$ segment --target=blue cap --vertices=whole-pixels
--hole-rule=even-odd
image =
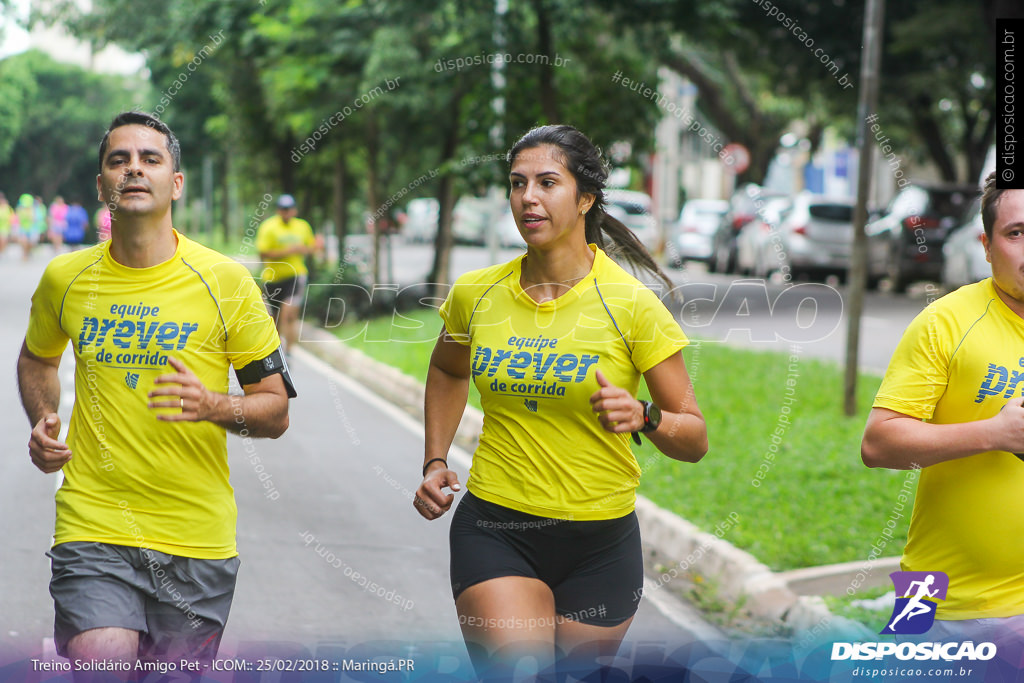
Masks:
[[[278,197],[277,202],[277,207],[281,209],[288,209],[293,208],[297,205],[293,196],[289,194],[283,194]]]

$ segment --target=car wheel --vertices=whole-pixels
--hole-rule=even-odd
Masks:
[[[730,250],[727,246],[719,249],[716,255],[716,272],[727,274],[735,272],[736,264],[735,257],[731,254]]]
[[[718,248],[713,256],[709,261],[709,271],[713,273],[727,273],[727,254],[723,253],[723,248]]]
[[[909,284],[909,277],[898,248],[894,247],[890,252],[887,267],[887,273],[890,283],[891,291],[898,293],[905,293]]]
[[[759,255],[755,259],[755,264],[753,270],[753,278],[769,280],[771,273],[769,268],[765,262],[764,258]]]

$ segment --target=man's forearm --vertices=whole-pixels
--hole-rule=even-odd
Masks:
[[[57,366],[32,358],[23,353],[19,357],[17,366],[18,384],[21,401],[30,423],[34,427],[47,413],[57,413],[59,406],[61,388]]]
[[[288,424],[288,398],[272,392],[259,392],[241,396],[209,392],[212,398],[210,412],[204,419],[229,431],[245,436],[264,438],[276,438],[284,432]]]
[[[879,419],[870,415],[862,444],[862,460],[870,467],[880,467],[894,469],[916,469],[997,449],[991,438],[991,426],[984,421],[955,424],[935,424],[923,422],[909,417]]]

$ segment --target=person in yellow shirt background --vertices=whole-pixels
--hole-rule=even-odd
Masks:
[[[286,355],[298,340],[298,320],[308,281],[308,269],[305,262],[306,256],[321,254],[323,247],[322,239],[315,236],[309,223],[297,217],[296,200],[289,194],[282,194],[277,199],[277,214],[262,222],[257,232],[256,246],[264,265],[262,276],[265,297],[284,345]]]
[[[935,621],[927,636],[930,640],[992,640],[1024,637],[1024,512],[1024,311],[1024,190],[999,190],[994,172],[986,178],[981,204],[984,246],[993,277],[962,287],[932,303],[910,324],[893,355],[867,422],[862,444],[862,459],[867,466],[903,470],[920,468],[920,477],[901,567],[904,572],[944,572],[948,577],[948,594],[936,604]]]

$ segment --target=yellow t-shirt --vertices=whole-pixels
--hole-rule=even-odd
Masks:
[[[901,568],[907,571],[944,571],[951,582],[946,600],[938,602],[938,618],[955,620],[1024,614],[1024,507],[1024,463],[1009,452],[992,451],[934,465],[922,469]],[[1024,396],[1024,321],[1005,306],[989,279],[963,287],[928,306],[909,326],[892,358],[874,405],[938,424],[973,422],[993,417],[1010,398]]]
[[[236,507],[229,479],[225,430],[211,422],[161,422],[155,414],[179,409],[151,409],[146,405],[156,377],[174,372],[166,358],[177,357],[212,391],[227,392],[229,365],[239,368],[270,355],[281,344],[253,279],[243,266],[176,233],[178,244],[173,258],[156,266],[137,270],[117,263],[109,254],[110,242],[54,258],[48,265],[34,294],[26,341],[29,351],[41,357],[60,356],[70,339],[75,353],[75,400],[67,438],[74,457],[63,467],[64,482],[56,495],[56,543],[88,541],[149,548],[170,554],[206,559],[235,557]]]
[[[630,513],[635,505],[635,490],[641,473],[630,447],[630,434],[613,434],[603,429],[588,400],[599,387],[594,374],[599,368],[610,382],[635,394],[642,374],[683,348],[688,342],[676,321],[655,294],[591,244],[595,259],[590,274],[558,299],[538,304],[520,288],[521,259],[469,273],[458,279],[440,310],[446,329],[471,350],[472,378],[481,395],[484,423],[467,486],[476,496],[493,503],[542,517],[584,520],[614,519]]]
[[[311,246],[315,246],[315,239],[311,226],[304,219],[292,218],[286,225],[278,214],[267,219],[259,226],[256,239],[256,248],[261,253],[270,252],[300,244]],[[285,257],[273,260],[265,264],[261,278],[267,282],[279,282],[293,277],[308,275],[304,256],[300,254],[292,254]]]

